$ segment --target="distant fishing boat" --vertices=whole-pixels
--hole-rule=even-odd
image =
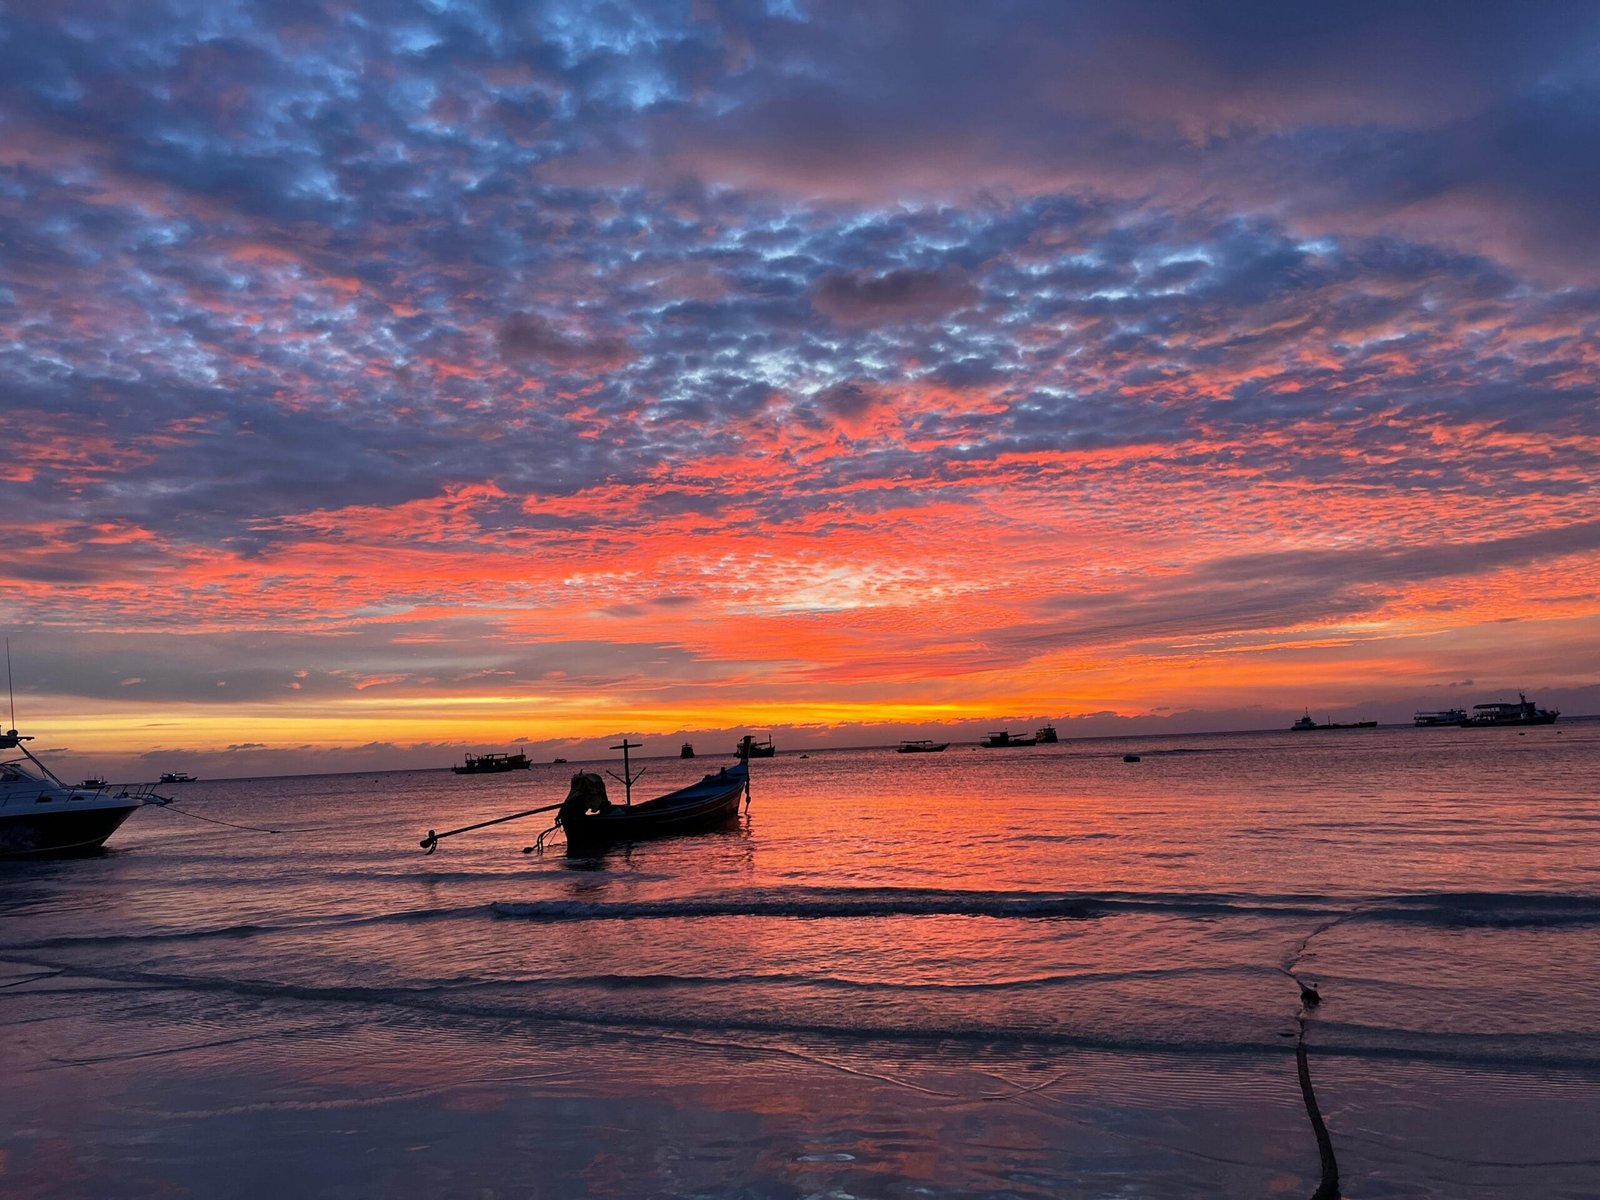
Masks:
[[[1013,735],[1006,731],[1001,731],[990,734],[981,741],[980,745],[989,748],[996,748],[1034,746],[1038,741],[1037,736],[1032,737]]]
[[[1311,718],[1308,709],[1304,716],[1293,723],[1290,727],[1291,731],[1328,730],[1374,728],[1379,724],[1376,720],[1342,723],[1331,722],[1323,723],[1318,723]]]
[[[489,753],[477,755],[468,752],[462,765],[452,767],[452,771],[457,774],[479,774],[508,772],[514,770],[529,769],[532,764],[524,752],[515,753]]]
[[[695,757],[695,750],[690,742],[685,741],[682,745],[680,752],[680,758],[685,759],[690,759]]]
[[[944,751],[950,743],[935,743],[927,739],[902,741],[896,752],[901,753],[935,753]]]
[[[82,781],[78,786],[85,789],[93,789],[98,790],[108,786],[108,782],[105,778],[97,776],[91,776]]]
[[[166,784],[194,782],[198,781],[198,776],[185,772],[163,772],[159,778],[159,783]]]
[[[1037,731],[1037,741],[1042,744],[1058,743],[1058,733],[1052,724],[1047,723]]]
[[[741,738],[735,749],[735,754],[742,759],[753,758],[770,758],[775,756],[776,751],[770,735],[765,742],[757,742],[753,735],[746,735]]]
[[[1518,703],[1496,702],[1475,705],[1471,715],[1461,722],[1461,726],[1470,728],[1537,725],[1553,724],[1559,716],[1559,710],[1538,708],[1520,691]]]

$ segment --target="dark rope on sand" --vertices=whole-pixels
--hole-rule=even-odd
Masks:
[[[1307,1044],[1307,1036],[1311,1013],[1322,1001],[1316,984],[1303,981],[1295,972],[1295,968],[1313,938],[1346,919],[1342,916],[1308,933],[1282,970],[1300,989],[1300,1007],[1297,1012],[1296,1063],[1301,1094],[1317,1143],[1320,1162],[1320,1182],[1309,1200],[1340,1200],[1339,1173],[1331,1138],[1316,1098],[1310,1074]]]
[[[1299,1029],[1296,1050],[1297,1071],[1303,1099],[1317,1142],[1320,1160],[1321,1176],[1319,1185],[1312,1195],[1311,1200],[1339,1200],[1340,1196],[1338,1164],[1334,1152],[1331,1139],[1317,1102],[1310,1075],[1306,1042],[1307,1018],[1301,1015],[1298,1019]]]
[[[9,988],[34,983],[41,980],[54,978],[64,974],[65,968],[54,969],[16,979],[0,984],[0,988]]]

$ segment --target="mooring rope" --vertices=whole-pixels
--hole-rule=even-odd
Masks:
[[[1340,1195],[1338,1165],[1330,1136],[1316,1099],[1310,1075],[1307,1046],[1305,1041],[1307,1018],[1302,1016],[1297,1019],[1300,1029],[1296,1050],[1297,1071],[1304,1103],[1317,1143],[1320,1162],[1320,1182],[1310,1200],[1339,1200]]]
[[[195,813],[172,806],[170,802],[160,804],[147,804],[146,807],[155,807],[165,811],[171,811],[190,818],[245,831],[258,832],[269,834],[280,834],[282,830],[235,823]]]
[[[1280,968],[1300,989],[1300,1006],[1296,1014],[1296,1062],[1298,1079],[1303,1101],[1318,1147],[1320,1166],[1319,1184],[1309,1200],[1337,1200],[1341,1197],[1338,1166],[1332,1140],[1316,1098],[1310,1074],[1307,1039],[1311,1017],[1322,999],[1316,984],[1302,979],[1297,972],[1300,961],[1306,954],[1312,940],[1356,914],[1352,911],[1342,914],[1307,934],[1288,961]]]
[[[551,827],[540,833],[536,839],[534,845],[522,848],[524,854],[534,853],[543,854],[545,847],[545,839],[562,827],[562,823],[558,817]]]

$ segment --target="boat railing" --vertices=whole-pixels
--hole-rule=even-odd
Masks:
[[[95,788],[76,786],[61,787],[52,782],[25,777],[20,779],[13,777],[0,800],[0,808],[7,809],[20,808],[61,798],[68,802],[83,800],[116,799],[133,799],[146,803],[165,804],[169,799],[154,791],[158,785],[151,783],[109,785]]]

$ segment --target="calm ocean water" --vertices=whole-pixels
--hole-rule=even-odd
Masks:
[[[0,1013],[10,1034],[0,1092],[0,1193],[9,1196],[782,1197],[1311,1196],[1326,1171],[1295,1061],[1299,1044],[1345,1196],[1596,1197],[1600,1182],[1600,721],[1525,730],[1399,729],[1151,738],[903,756],[888,750],[816,751],[752,763],[752,802],[738,829],[580,858],[522,853],[543,827],[541,816],[447,839],[431,857],[417,847],[421,835],[560,800],[573,765],[475,779],[442,771],[203,782],[173,788],[176,809],[139,812],[97,858],[0,865]],[[635,795],[655,795],[730,760],[651,760]],[[1314,983],[1322,1002],[1302,1010],[1300,984]]]

